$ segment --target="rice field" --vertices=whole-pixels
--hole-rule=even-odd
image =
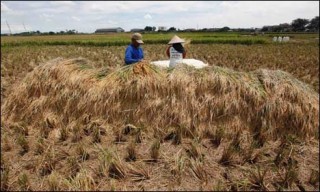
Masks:
[[[250,191],[265,190],[304,190],[313,191],[319,188],[319,42],[313,41],[314,36],[298,34],[293,42],[284,44],[272,43],[269,36],[261,37],[266,43],[243,44],[206,42],[190,44],[187,48],[187,57],[201,60],[209,64],[208,68],[198,69],[184,66],[171,70],[163,69],[150,65],[150,61],[167,59],[165,53],[166,45],[161,39],[154,44],[143,44],[146,61],[142,63],[124,67],[124,51],[126,46],[121,44],[108,46],[83,44],[79,45],[73,43],[87,41],[84,35],[80,41],[78,36],[53,39],[49,37],[40,37],[31,41],[29,37],[23,37],[12,44],[12,39],[1,39],[1,190],[84,190],[88,191],[101,190],[209,190],[219,191],[234,190]],[[114,42],[122,42],[123,37],[108,36],[100,41],[98,36],[88,42]],[[200,40],[202,36],[186,34],[187,38]],[[227,39],[240,38],[240,34],[231,34],[230,37],[218,37]],[[64,45],[55,45],[44,42],[68,42]],[[217,34],[210,34],[213,39]]]

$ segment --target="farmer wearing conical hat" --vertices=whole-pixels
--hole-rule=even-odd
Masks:
[[[125,55],[125,64],[127,65],[136,63],[141,61],[142,59],[143,61],[144,56],[143,49],[139,46],[144,43],[142,40],[142,35],[139,33],[134,33],[131,38],[131,44],[126,48]]]
[[[166,53],[169,58],[170,58],[169,67],[175,67],[178,63],[182,63],[183,59],[186,55],[186,52],[182,44],[182,43],[186,42],[184,40],[180,38],[176,35],[170,40],[171,41],[167,44],[171,45],[167,48]]]

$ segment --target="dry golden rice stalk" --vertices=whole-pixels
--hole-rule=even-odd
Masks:
[[[193,142],[185,149],[187,154],[188,154],[188,156],[194,159],[199,159],[197,160],[202,161],[204,157],[204,155],[201,151],[200,145],[198,144],[199,143]]]
[[[160,141],[159,139],[155,139],[153,143],[152,144],[151,148],[150,149],[150,155],[153,160],[157,161],[159,157],[160,153]]]
[[[44,139],[40,137],[37,141],[36,146],[35,152],[33,152],[37,155],[39,155],[43,153],[45,149],[45,146]]]
[[[128,170],[128,175],[133,181],[138,182],[136,181],[141,181],[150,179],[150,173],[148,169],[144,168],[144,166],[139,164],[135,166],[129,165]]]
[[[89,153],[85,148],[84,146],[86,146],[82,143],[79,143],[77,146],[76,151],[78,155],[79,156],[81,161],[84,161],[89,159],[90,158],[90,154]]]
[[[5,151],[10,151],[12,148],[10,143],[8,139],[8,135],[6,134],[2,134],[1,137],[2,135],[1,141],[3,142],[2,145],[2,150]]]
[[[81,169],[77,175],[69,181],[68,180],[65,182],[69,190],[90,191],[95,191],[97,188],[95,181],[92,176],[87,170],[83,169]]]
[[[66,126],[62,126],[60,129],[60,133],[59,138],[60,141],[65,141],[68,137],[68,131]]]
[[[128,152],[126,159],[128,161],[135,161],[137,159],[137,155],[135,143],[132,142],[128,145],[127,150],[127,154]]]
[[[220,164],[226,166],[233,164],[234,153],[234,149],[230,144],[229,146],[224,148],[221,158],[219,161]]]
[[[319,185],[319,171],[312,169],[311,172],[310,177],[308,181],[311,185],[316,186],[317,182]]]
[[[264,191],[268,190],[265,183],[265,178],[268,170],[266,169],[263,170],[265,171],[260,171],[260,167],[258,165],[257,171],[258,172],[256,172],[249,170],[250,174],[249,179],[251,184],[251,188],[254,190],[260,190],[258,191],[262,190]]]
[[[55,171],[53,171],[48,177],[47,181],[47,185],[50,191],[55,191],[62,190],[61,185],[61,175],[59,175],[59,173]]]
[[[197,160],[192,160],[191,158],[190,164],[191,162],[190,166],[192,173],[194,176],[195,177],[202,181],[204,181],[206,184],[208,181],[208,174],[204,167],[203,163]]]
[[[32,191],[28,176],[24,173],[23,174],[19,176],[18,180],[18,184],[19,186],[21,191]]]
[[[9,188],[9,176],[10,170],[8,165],[4,161],[2,155],[1,156],[1,191],[7,191]]]
[[[20,134],[19,135],[17,139],[18,144],[21,146],[20,154],[23,155],[29,151],[29,144],[27,139],[24,135]]]
[[[127,173],[125,172],[127,172],[125,168],[123,163],[118,160],[114,160],[110,163],[108,171],[109,172],[109,176],[116,179],[121,179],[125,178],[125,177]]]

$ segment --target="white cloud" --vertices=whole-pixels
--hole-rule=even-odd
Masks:
[[[112,20],[108,20],[107,22],[108,24],[112,24],[113,25],[118,24],[118,22]]]
[[[53,21],[54,15],[50,14],[43,13],[39,15],[41,19],[42,19],[47,22],[49,22]]]
[[[71,18],[76,21],[81,21],[80,18],[76,17],[77,16],[72,16]]]
[[[72,1],[50,1],[50,4],[56,6],[72,6],[76,4]]]
[[[1,3],[1,18],[13,24],[21,24],[23,21],[34,29],[44,31],[56,31],[59,29],[71,29],[75,28],[94,31],[82,31],[85,32],[94,32],[95,28],[106,27],[121,27],[128,31],[132,28],[143,28],[146,26],[163,26],[181,28],[202,28],[221,27],[228,26],[232,28],[243,27],[247,28],[254,27],[261,27],[264,25],[273,25],[291,21],[297,18],[302,18],[311,19],[319,14],[319,1],[313,1],[309,2],[301,1],[223,1],[188,1],[184,2],[180,1],[79,1],[42,1],[38,2],[34,1],[5,1]],[[1,21],[1,26],[5,26],[5,22]],[[142,16],[141,11],[147,11]]]
[[[11,9],[7,7],[7,5],[3,2],[1,2],[1,12],[8,12],[13,11]]]
[[[145,17],[143,18],[148,19],[152,19],[152,16],[149,14],[147,14],[143,16]]]

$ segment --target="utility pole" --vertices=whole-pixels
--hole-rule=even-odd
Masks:
[[[23,27],[24,25],[25,32],[27,32],[24,22],[23,23]]]
[[[6,19],[6,23],[9,29],[9,35],[11,35],[12,34],[11,29]]]

